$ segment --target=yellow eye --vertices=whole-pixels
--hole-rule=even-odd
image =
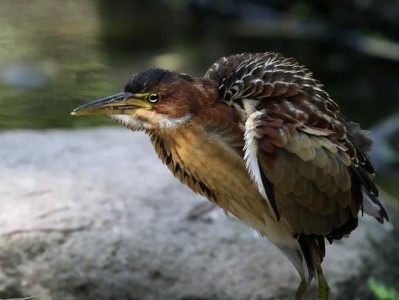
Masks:
[[[146,99],[151,103],[155,103],[159,101],[160,99],[160,95],[156,93],[152,93],[154,94],[149,94]]]

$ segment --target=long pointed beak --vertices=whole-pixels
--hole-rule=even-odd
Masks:
[[[89,103],[80,106],[74,109],[71,113],[71,115],[91,115],[108,114],[106,115],[115,114],[127,114],[132,113],[139,108],[150,109],[152,108],[152,104],[146,101],[144,95],[140,94],[134,94],[127,92],[122,92],[117,94],[93,101]]]

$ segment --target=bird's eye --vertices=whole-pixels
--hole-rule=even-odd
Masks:
[[[147,100],[151,103],[155,103],[159,101],[160,97],[160,95],[155,93],[154,94],[150,94],[147,96]]]

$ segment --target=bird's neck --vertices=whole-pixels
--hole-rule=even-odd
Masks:
[[[158,156],[176,177],[183,183],[187,185],[196,192],[208,198],[212,199],[216,198],[211,188],[204,181],[199,171],[202,168],[193,161],[198,159],[198,153],[200,150],[199,144],[199,139],[202,133],[190,126],[187,127],[160,131],[148,131],[152,143]]]

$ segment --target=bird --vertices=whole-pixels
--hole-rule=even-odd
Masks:
[[[149,137],[159,158],[180,181],[224,210],[246,223],[272,242],[291,262],[301,277],[294,299],[304,299],[314,278],[317,282],[317,299],[330,299],[330,289],[322,269],[326,242],[331,243],[349,235],[358,225],[358,217],[366,213],[381,223],[388,220],[388,215],[379,198],[379,192],[373,180],[375,171],[367,154],[373,143],[361,126],[347,118],[325,90],[323,85],[313,77],[313,73],[294,59],[275,52],[253,53],[246,52],[220,58],[210,66],[203,77],[193,77],[186,74],[155,67],[132,75],[122,91],[114,95],[81,105],[72,111],[71,115],[107,115],[120,124],[134,131],[144,131]]]

